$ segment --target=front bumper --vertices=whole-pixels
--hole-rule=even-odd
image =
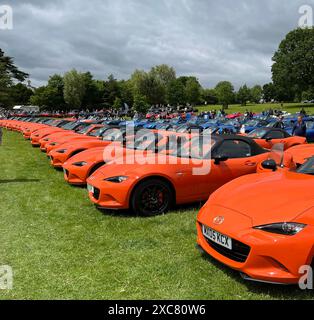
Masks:
[[[114,183],[102,180],[93,180],[93,176],[89,177],[86,183],[94,188],[94,192],[89,191],[89,197],[92,202],[97,206],[101,208],[108,209],[129,209],[129,193],[132,188],[132,184],[131,180],[127,180],[121,183]]]
[[[49,156],[51,165],[56,168],[62,168],[62,166],[64,163],[70,156],[70,154],[68,153],[62,153],[54,152],[50,152],[48,156]]]
[[[64,176],[65,182],[66,180],[69,184],[78,185],[84,185],[86,184],[86,180],[88,175],[89,169],[92,166],[86,165],[82,167],[79,167],[71,165],[63,165]]]
[[[294,236],[284,236],[270,233],[254,229],[250,225],[243,226],[240,221],[239,226],[228,226],[228,224],[220,226],[214,225],[211,220],[205,215],[201,215],[198,220],[197,225],[197,243],[204,251],[215,259],[235,270],[239,271],[246,279],[264,282],[286,284],[294,284],[298,283],[300,277],[299,268],[304,265],[311,265],[314,254],[313,243],[313,237],[314,227],[308,226],[298,234]],[[209,240],[203,235],[201,225],[203,224],[212,228],[221,233],[230,237],[234,240],[242,243],[251,249],[244,262],[235,261],[230,255],[226,255],[222,250],[218,252]],[[219,214],[226,216],[230,214],[237,215],[237,213],[230,210],[220,208]]]

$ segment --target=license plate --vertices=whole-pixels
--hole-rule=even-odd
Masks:
[[[210,240],[230,250],[232,250],[232,239],[227,236],[220,233],[208,227],[203,225],[202,228],[203,235]]]
[[[89,192],[94,193],[94,187],[91,185],[87,185],[87,188]]]

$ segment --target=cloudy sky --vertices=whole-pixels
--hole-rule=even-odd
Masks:
[[[135,68],[149,70],[151,66],[165,63],[175,67],[178,75],[196,75],[204,86],[211,87],[221,80],[231,80],[236,87],[244,83],[251,85],[267,83],[271,78],[271,57],[286,33],[298,26],[299,14],[299,7],[306,3],[314,5],[314,0],[152,0],[31,0],[0,0],[0,4],[10,4],[13,9],[14,21],[13,30],[0,30],[0,47],[9,55],[14,57],[17,64],[31,75],[32,84],[36,86],[45,83],[52,73],[63,73],[73,67],[81,71],[90,71],[99,79],[103,79],[112,72],[118,79],[127,79]]]

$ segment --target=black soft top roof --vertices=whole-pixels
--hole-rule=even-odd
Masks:
[[[213,140],[214,139],[218,142],[217,145],[227,140],[239,140],[247,143],[251,146],[252,154],[252,155],[256,155],[268,152],[267,150],[263,148],[255,142],[255,140],[249,137],[244,136],[240,135],[230,134],[232,135],[212,135]]]

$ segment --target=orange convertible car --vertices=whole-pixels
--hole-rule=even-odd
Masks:
[[[202,250],[216,259],[234,269],[240,271],[245,279],[265,282],[290,284],[297,283],[300,277],[299,268],[304,265],[313,265],[314,249],[314,199],[313,194],[314,176],[314,156],[295,171],[279,171],[270,173],[249,175],[236,179],[217,190],[209,199],[198,215],[197,222],[198,244]]]
[[[112,163],[107,166],[103,166],[87,179],[90,200],[100,207],[114,209],[126,209],[131,208],[135,213],[143,215],[152,215],[164,213],[174,204],[181,204],[207,200],[209,194],[225,183],[239,176],[255,172],[258,163],[268,157],[269,152],[257,145],[254,140],[245,137],[237,136],[201,136],[193,138],[185,144],[173,155],[154,154],[146,158],[150,160],[144,165],[140,163],[129,164],[130,159],[126,158],[124,164]]]
[[[276,144],[281,143],[284,145],[284,149],[286,150],[294,146],[308,143],[305,137],[292,136],[284,130],[279,128],[270,128],[266,127],[264,128],[257,128],[245,136],[247,136],[254,139],[258,144],[264,148],[270,149]]]
[[[63,165],[64,173],[64,177],[67,182],[74,185],[86,185],[86,179],[98,169],[102,166],[108,163],[110,164],[110,160],[114,157],[111,147],[106,150],[105,146],[86,150],[80,153],[75,155],[66,161]],[[177,146],[184,141],[188,141],[190,138],[188,134],[183,134],[163,132],[163,134],[159,134],[155,133],[154,136],[149,137],[145,136],[135,136],[135,141],[132,141],[124,146],[117,146],[115,149],[115,155],[123,156],[135,154],[141,155],[142,154],[151,154],[156,152],[160,152],[167,154],[172,151],[174,151]],[[108,156],[107,152],[111,153]]]

